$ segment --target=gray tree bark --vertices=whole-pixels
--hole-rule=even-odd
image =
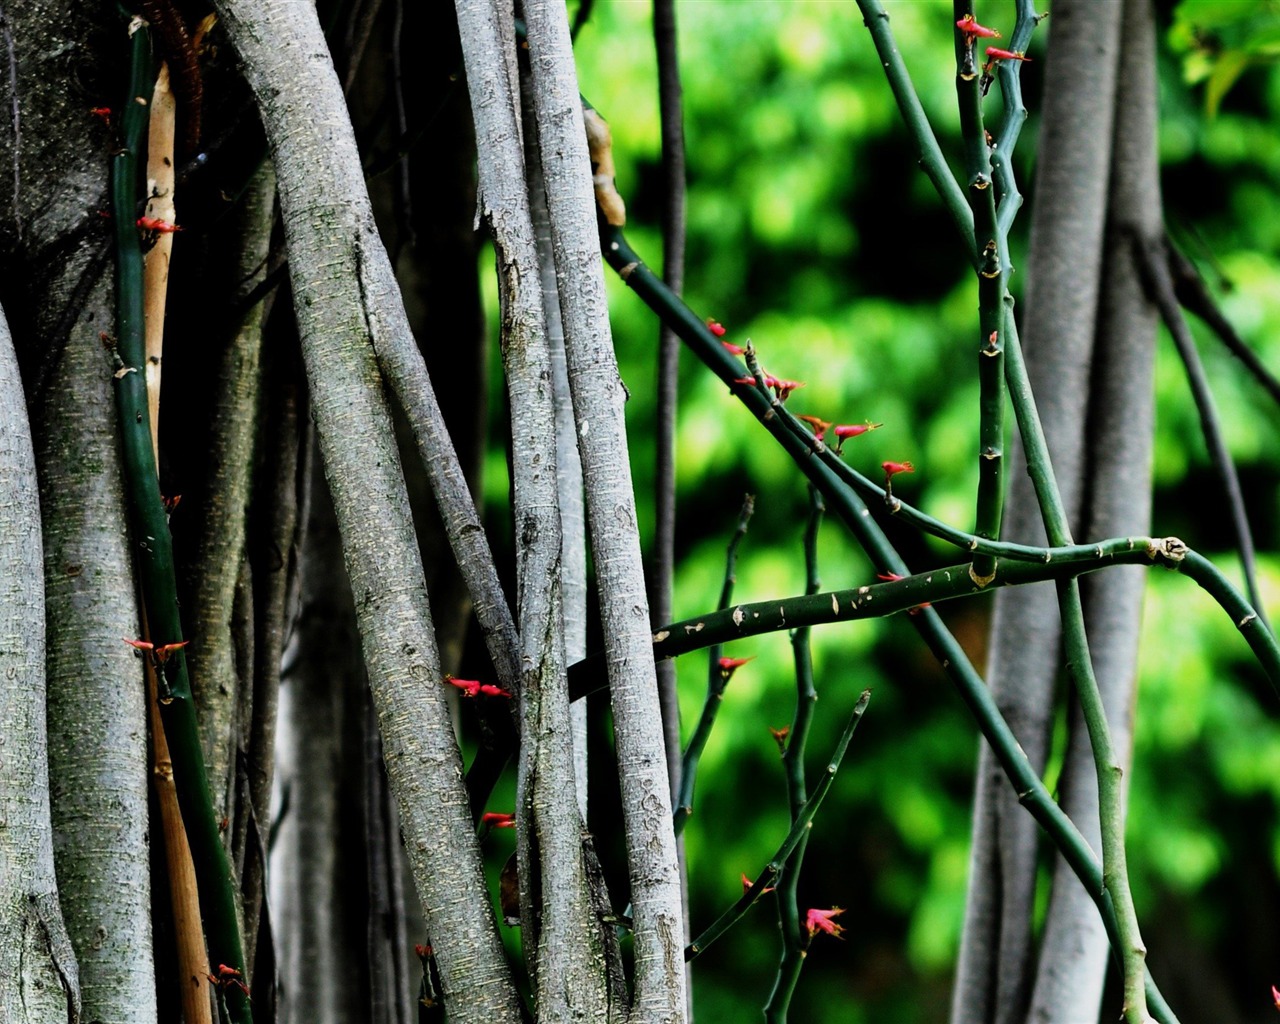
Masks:
[[[54,867],[45,717],[45,613],[40,515],[34,456],[21,382],[7,321],[0,312],[0,422],[6,425],[0,433],[0,737],[0,927],[0,1020],[17,1024],[76,1024],[80,1008],[78,968],[62,917]]]
[[[366,663],[381,728],[389,780],[396,797],[411,864],[436,954],[452,1021],[518,1021],[519,1006],[490,907],[449,713],[423,575],[374,347],[378,338],[409,340],[408,325],[385,250],[374,227],[360,161],[338,81],[314,10],[307,4],[226,0],[217,6],[259,105],[278,177],[297,318],[321,449],[342,535]]]
[[[1125,0],[1119,65],[1126,70],[1117,80],[1105,247],[1104,279],[1090,385],[1084,527],[1088,538],[1147,534],[1150,530],[1152,445],[1154,422],[1153,381],[1157,315],[1143,288],[1136,257],[1137,247],[1159,245],[1163,236],[1156,138],[1157,112],[1154,16],[1149,0]],[[1063,860],[1058,857],[1029,1018],[1038,1024],[1066,1024],[1097,1018],[1106,975],[1109,944],[1095,905]],[[1127,769],[1131,756],[1139,627],[1146,571],[1138,567],[1122,567],[1081,581],[1094,670],[1105,701],[1116,755]],[[1071,720],[1069,745],[1060,783],[1062,805],[1096,850],[1101,848],[1095,768],[1083,721],[1077,712]]]
[[[612,345],[596,225],[596,205],[567,17],[563,6],[532,0],[525,5],[537,120],[566,343],[567,363],[587,495],[587,506],[605,639],[634,914],[636,972],[632,1016],[634,1022],[682,1021],[686,1013],[680,880],[671,820],[670,792],[623,411],[624,394]]]
[[[360,891],[354,900],[347,896],[365,875],[357,831],[362,826],[361,771],[363,752],[364,676],[360,658],[354,608],[343,565],[340,538],[322,478],[314,475],[302,581],[302,606],[294,656],[282,693],[278,740],[280,791],[288,797],[276,842],[271,883],[280,976],[280,1017],[284,1024],[347,1024],[367,1018],[358,982],[359,940],[365,930],[365,901]]]
[[[13,262],[6,270],[4,287],[20,294],[23,320],[13,322],[32,416],[43,525],[49,756],[54,849],[62,911],[79,965],[83,1017],[109,1024],[154,1024],[156,1013],[151,935],[145,706],[142,666],[121,638],[139,635],[118,453],[118,425],[110,388],[112,369],[98,335],[112,326],[112,293],[103,227],[110,134],[88,111],[119,84],[102,70],[113,66],[96,47],[124,46],[124,21],[107,20],[96,3],[35,0],[4,6],[0,46],[0,229]]]

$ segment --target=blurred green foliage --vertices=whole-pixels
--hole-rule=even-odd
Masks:
[[[961,526],[971,525],[977,468],[976,289],[948,220],[916,164],[854,3],[759,0],[677,4],[689,160],[687,300],[701,314],[722,320],[737,343],[752,337],[769,371],[809,383],[791,399],[792,410],[842,422],[883,421],[885,428],[849,443],[845,459],[874,475],[882,459],[913,460],[918,472],[897,485],[913,504]],[[800,891],[805,906],[845,907],[846,941],[815,940],[792,1010],[792,1020],[911,1022],[944,1019],[963,909],[976,730],[907,624],[892,620],[815,630],[812,643],[822,701],[808,752],[813,773],[821,770],[858,691],[870,685],[875,696],[815,827]],[[1279,980],[1280,736],[1276,701],[1230,622],[1185,579],[1153,573],[1145,613],[1129,832],[1134,883],[1154,966],[1175,1006],[1193,966],[1236,1002],[1213,1019],[1252,1020],[1270,1013],[1268,984]],[[1227,314],[1275,372],[1280,369],[1280,75],[1272,62],[1280,32],[1278,4],[1228,1],[1161,5],[1161,157],[1169,228],[1206,273]],[[756,514],[740,556],[736,600],[801,593],[805,488],[799,473],[712,376],[686,357],[680,381],[677,616],[712,608],[723,576],[724,551],[744,492],[757,495]],[[769,728],[791,721],[794,687],[788,638],[778,635],[739,643],[726,653],[758,657],[734,676],[704,759],[687,839],[693,930],[703,928],[740,893],[739,872],[756,873],[787,830],[784,781]],[[610,122],[632,244],[658,265],[659,128],[648,3],[601,1],[577,42],[582,91]],[[1230,564],[1230,532],[1179,362],[1167,343],[1159,353],[1154,534],[1174,534]],[[1252,516],[1272,620],[1280,618],[1280,416],[1236,363],[1202,332],[1202,348]],[[702,1021],[758,1020],[780,952],[772,906],[766,901],[696,963],[695,1012]],[[614,334],[626,383],[643,531],[651,532],[653,384],[657,323],[624,286],[610,276]],[[888,2],[895,32],[944,149],[958,160],[949,2]],[[874,571],[837,523],[829,523],[820,541],[824,585],[838,588],[871,580]],[[1014,164],[1030,204],[1045,28],[1040,29],[1023,73],[1030,119]],[[983,663],[988,602],[977,600],[940,609],[980,667]],[[682,712],[691,727],[705,692],[706,657],[679,660]],[[936,543],[903,531],[894,536],[915,568],[958,558]],[[978,16],[1009,33],[1014,5],[987,3]],[[488,473],[493,503],[501,505],[504,469],[497,454]],[[1012,240],[1015,267],[1025,252],[1026,208]]]

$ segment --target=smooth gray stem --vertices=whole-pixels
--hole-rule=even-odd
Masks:
[[[288,793],[288,808],[281,820],[270,874],[278,960],[282,1019],[311,1024],[338,1024],[366,1016],[359,985],[351,983],[361,957],[366,905],[362,891],[357,899],[346,898],[363,879],[364,865],[355,843],[341,839],[362,828],[361,769],[363,748],[359,726],[364,710],[364,683],[354,611],[333,510],[320,473],[313,478],[303,571],[297,653],[282,692],[278,739],[280,784]]]
[[[516,810],[523,940],[540,1021],[608,1020],[611,1012],[602,956],[597,942],[581,842],[583,826],[576,797],[560,592],[561,541],[551,355],[547,340],[542,285],[524,168],[519,99],[511,87],[517,81],[514,24],[509,8],[484,0],[458,0],[457,9],[476,132],[481,212],[493,236],[499,280],[502,348],[508,388],[512,436],[513,515],[517,538],[517,602],[522,643],[519,706],[521,741]]]
[[[555,451],[561,525],[561,583],[566,661],[569,665],[586,658],[587,601],[586,554],[586,519],[581,462],[576,441],[577,432],[570,392],[549,219],[532,107],[531,85],[526,86],[527,74],[522,74],[522,110],[530,211],[535,238],[551,368],[551,382],[555,412]],[[578,701],[570,708],[574,745],[575,785],[582,820],[587,821],[588,799],[586,702]]]
[[[252,679],[242,678],[234,666],[237,647],[231,626],[236,584],[246,552],[246,523],[250,499],[260,394],[264,298],[227,325],[227,341],[212,408],[211,470],[201,510],[204,516],[194,574],[188,667],[197,707],[211,794],[217,816],[226,816],[234,806],[234,764],[238,745],[237,702],[252,697]],[[241,244],[237,255],[235,279],[250,288],[261,281],[265,271],[274,213],[275,178],[268,165],[254,176],[238,212]]]
[[[1154,357],[1158,314],[1146,294],[1139,265],[1141,248],[1163,238],[1156,131],[1157,119],[1155,28],[1150,0],[1125,0],[1120,61],[1126,72],[1118,78],[1105,255],[1105,281],[1095,346],[1089,415],[1087,503],[1083,521],[1089,537],[1150,531],[1151,467],[1154,420]],[[1106,975],[1109,944],[1095,905],[1061,857],[1055,862],[1053,890],[1043,937],[1029,1021],[1062,1024],[1097,1017]],[[1127,769],[1131,754],[1139,629],[1146,574],[1139,567],[1118,567],[1115,571],[1086,578],[1081,584],[1093,665],[1106,708],[1116,759]],[[1076,712],[1060,783],[1062,805],[1094,849],[1101,849],[1095,764],[1084,723]]]
[[[685,981],[679,872],[671,820],[670,791],[624,418],[624,393],[612,344],[596,224],[596,205],[566,11],[563,4],[532,0],[524,5],[534,87],[534,95],[565,336],[570,385],[576,415],[609,676],[634,917],[635,982],[632,1017],[634,1024],[685,1020]]]
[[[1119,40],[1120,5],[1061,0],[1050,17],[1045,90],[1027,277],[1023,341],[1029,373],[1069,522],[1078,523],[1083,479],[1086,404],[1102,271],[1103,238]],[[1037,828],[1004,782],[993,755],[984,744],[979,755],[969,896],[951,1012],[952,1024],[1013,1024],[1024,1019],[1036,967],[1032,932],[1037,846]],[[1037,771],[1044,768],[1058,670],[1060,628],[1055,590],[1052,585],[1034,585],[996,595],[988,679],[1001,709]],[[1045,543],[1045,529],[1029,476],[1017,470],[1025,464],[1024,448],[1017,442],[1009,464],[1012,470],[1002,539],[1033,544]]]
[[[45,612],[41,529],[36,468],[23,391],[7,320],[0,312],[0,420],[6,427],[0,434],[0,734],[4,739],[4,756],[0,758],[0,908],[0,1019],[18,1024],[66,1024],[75,1020],[80,1008],[78,968],[62,918],[55,878],[45,717]]]
[[[452,1021],[516,1023],[520,1006],[491,909],[446,696],[423,574],[375,347],[411,337],[386,252],[374,226],[360,160],[339,83],[314,8],[287,0],[224,0],[216,6],[256,98],[276,168],[297,320],[321,450],[342,536],[368,674],[382,733],[389,781],[398,804],[406,846],[431,936]]]

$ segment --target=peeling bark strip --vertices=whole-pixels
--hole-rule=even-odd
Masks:
[[[276,167],[299,330],[325,467],[340,526],[370,683],[383,736],[389,781],[398,803],[408,854],[436,953],[450,1019],[464,1024],[520,1021],[519,999],[509,974],[487,893],[440,672],[438,652],[405,488],[373,346],[375,326],[401,340],[411,337],[400,296],[389,289],[362,287],[362,264],[377,284],[393,280],[388,258],[375,230],[354,136],[335,71],[313,5],[285,0],[223,0],[216,4],[258,103]]]
[[[611,339],[597,231],[595,201],[568,23],[563,4],[529,0],[525,7],[537,119],[566,343],[566,353],[588,499],[588,510],[609,672],[635,924],[635,990],[632,1019],[637,1024],[685,1020],[685,1005],[681,897],[666,759],[623,413],[624,396]]]
[[[35,463],[22,388],[7,322],[0,312],[0,421],[8,426],[0,435],[0,731],[6,747],[0,762],[0,908],[0,1020],[17,1024],[59,1024],[77,1021],[80,1005],[77,967],[59,909],[53,855],[45,718],[45,630],[41,530]]]

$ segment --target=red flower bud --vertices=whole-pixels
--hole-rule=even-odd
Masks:
[[[785,753],[787,740],[790,730],[790,726],[784,726],[780,728],[769,727],[769,731],[777,744],[781,753]]]
[[[810,415],[799,415],[797,418],[811,425],[814,429],[814,439],[820,441],[824,438],[825,432],[832,427],[832,423]]]
[[[734,355],[742,356],[746,354],[746,349],[743,347],[726,341],[722,341],[721,344],[727,351]]]
[[[882,467],[886,475],[886,481],[893,476],[900,473],[914,473],[914,465],[910,462],[900,462],[886,461],[882,463]]]
[[[883,423],[875,423],[867,422],[863,424],[845,425],[837,425],[834,429],[834,434],[842,440],[858,436],[862,434],[882,427]]]
[[[877,578],[883,581],[889,582],[898,581],[906,578],[894,572],[882,573],[878,573]]]
[[[791,393],[795,390],[805,387],[807,383],[790,380],[770,379],[766,378],[766,385],[774,388],[778,401],[785,402]]]
[[[513,813],[485,812],[482,816],[481,824],[494,828],[514,828],[516,824]]]
[[[976,20],[972,14],[968,14],[956,22],[956,28],[969,37],[1000,38],[1001,34],[999,31],[982,26]]]
[[[1032,59],[1019,52],[1011,51],[994,47],[987,47],[986,52],[987,58],[991,61],[1003,59],[1021,61],[1026,62]]]
[[[104,107],[95,107],[90,109],[91,115],[99,118],[109,125],[112,113],[111,108],[103,106]]]
[[[723,336],[727,333],[725,328],[717,321],[713,319],[707,319],[706,325],[711,334],[718,338]]]
[[[728,680],[738,668],[753,660],[755,656],[744,658],[721,657],[718,662],[720,673],[723,679]]]
[[[426,959],[433,955],[433,951],[431,945],[416,944],[414,948],[417,955],[422,959]]]
[[[182,230],[178,225],[160,219],[145,216],[137,218],[136,225],[140,228],[162,234],[171,233]]]
[[[481,689],[480,681],[459,679],[446,674],[444,680],[447,684],[455,687],[462,691],[464,697],[474,697],[478,695]]]
[[[149,652],[154,650],[154,644],[143,640],[123,638],[122,641],[140,651]]]
[[[810,909],[806,912],[805,926],[812,938],[819,930],[839,939],[842,935],[844,928],[831,920],[844,912],[842,908],[835,907],[828,910]]]

